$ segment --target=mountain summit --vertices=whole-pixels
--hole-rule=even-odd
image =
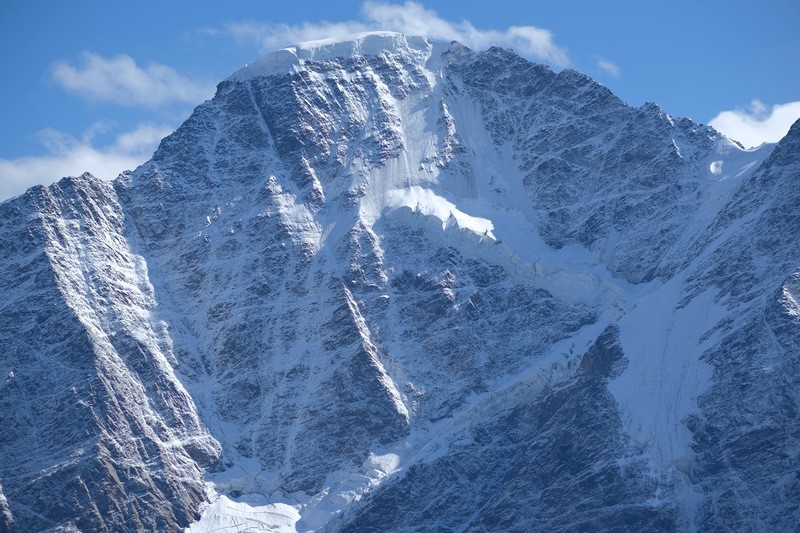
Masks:
[[[800,167],[797,124],[779,144],[745,150],[711,128],[669,115],[655,104],[631,108],[594,80],[570,69],[557,72],[498,47],[477,53],[459,44],[383,32],[299,45],[267,55],[235,73],[140,167],[106,183],[86,173],[0,203],[0,376],[0,481],[0,530],[8,530],[375,531],[422,530],[792,530],[800,526],[800,425],[800,306]]]

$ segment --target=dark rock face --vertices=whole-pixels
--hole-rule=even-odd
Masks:
[[[15,263],[3,269],[2,290],[8,299],[0,314],[2,367],[14,369],[2,385],[0,417],[0,442],[3,450],[0,474],[5,496],[4,515],[13,517],[13,525],[21,531],[71,525],[82,530],[177,529],[197,519],[197,507],[204,499],[201,468],[210,466],[219,455],[218,446],[197,420],[192,400],[174,376],[158,326],[141,316],[153,304],[145,286],[132,286],[136,266],[127,246],[125,219],[110,185],[88,176],[64,180],[47,189],[39,187],[3,205],[1,248]]]
[[[482,116],[496,146],[512,145],[530,206],[538,219],[541,235],[550,245],[559,248],[574,242],[594,250],[603,250],[610,238],[614,239],[614,257],[606,260],[607,267],[615,275],[636,283],[652,280],[657,274],[657,268],[685,229],[683,221],[698,209],[697,197],[705,177],[692,165],[712,151],[717,132],[684,119],[675,121],[656,105],[649,103],[639,109],[630,108],[610,92],[583,74],[570,70],[556,74],[543,65],[535,65],[506,50],[494,48],[454,64],[452,71],[471,97],[481,102]],[[675,269],[669,269],[660,276],[671,276]]]
[[[617,343],[617,332],[613,326],[608,328],[588,350],[575,377],[559,388],[514,398],[511,409],[491,413],[458,435],[448,455],[432,462],[414,465],[401,477],[376,491],[343,527],[345,531],[453,530],[476,531],[545,531],[612,530],[663,531],[676,529],[678,521],[675,506],[655,506],[646,502],[656,496],[657,485],[645,475],[646,466],[620,429],[621,424],[614,400],[605,387],[605,381],[622,362],[623,354]]]
[[[303,62],[279,71],[267,59],[231,77],[140,167],[107,184],[84,174],[0,204],[0,447],[0,530],[180,530],[200,519],[206,501],[224,495],[244,505],[293,504],[298,514],[285,527],[354,531],[437,530],[503,531],[796,529],[800,523],[798,391],[800,384],[799,262],[800,124],[777,146],[746,152],[710,128],[670,116],[652,103],[634,110],[589,78],[570,70],[557,73],[499,48],[478,52],[401,36],[360,37],[369,53],[296,52]],[[197,526],[202,531],[236,511],[211,506]],[[262,527],[238,514],[241,527]]]
[[[800,409],[800,316],[797,297],[798,292],[800,243],[789,235],[799,222],[796,206],[800,198],[800,166],[796,157],[800,152],[800,125],[798,121],[747,184],[736,194],[709,231],[708,240],[722,241],[704,263],[704,267],[691,281],[694,291],[703,283],[719,287],[721,297],[727,297],[737,309],[738,318],[724,321],[716,333],[723,340],[703,356],[714,368],[714,385],[699,399],[704,415],[693,420],[692,429],[697,437],[693,447],[702,460],[693,477],[709,496],[699,509],[699,524],[702,529],[729,527],[741,530],[793,530],[800,521],[800,457],[797,452],[800,441],[800,427],[797,422]],[[729,228],[742,225],[743,231],[731,234]]]

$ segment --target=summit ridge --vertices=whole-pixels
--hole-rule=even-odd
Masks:
[[[288,73],[300,68],[307,61],[328,61],[336,59],[348,59],[359,56],[375,56],[383,53],[400,54],[420,58],[429,58],[435,49],[442,51],[448,46],[420,36],[408,36],[399,32],[377,31],[353,34],[344,37],[302,42],[267,54],[247,65],[233,74],[228,80],[243,80],[256,77]]]

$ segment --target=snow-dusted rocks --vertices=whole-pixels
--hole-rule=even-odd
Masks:
[[[0,385],[0,476],[5,494],[3,516],[10,514],[16,529],[23,531],[42,530],[56,525],[84,530],[175,529],[190,524],[204,498],[202,470],[212,465],[219,455],[219,446],[199,421],[194,403],[175,373],[176,362],[169,333],[169,324],[159,318],[145,260],[134,251],[138,241],[110,184],[86,175],[63,180],[50,188],[36,187],[16,199],[0,204],[0,243],[4,259],[0,283],[4,300],[0,316],[0,364],[13,372],[13,378]]]
[[[13,530],[78,527],[82,529],[301,530],[370,530],[781,529],[798,527],[798,428],[800,249],[797,244],[798,124],[781,143],[746,151],[710,128],[670,116],[653,104],[631,109],[598,83],[572,70],[557,73],[499,48],[476,53],[460,46],[386,32],[299,45],[266,56],[234,74],[139,168],[108,184],[83,175],[0,204],[0,286],[6,298],[0,310],[0,377],[0,422],[0,525]]]
[[[394,32],[368,32],[354,35],[346,39],[333,38],[302,43],[270,53],[247,65],[230,76],[227,80],[236,81],[247,81],[255,78],[294,73],[302,70],[307,62],[318,62],[333,61],[360,56],[377,56],[387,54],[415,58],[424,61],[430,57],[435,46],[439,52],[444,51],[444,45],[430,41],[423,37],[406,35]]]

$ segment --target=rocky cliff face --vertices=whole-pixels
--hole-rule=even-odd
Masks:
[[[55,525],[71,525],[84,530],[175,529],[190,523],[204,497],[202,470],[218,458],[219,447],[198,418],[194,402],[175,373],[176,361],[166,322],[157,319],[152,312],[156,302],[144,260],[132,250],[134,243],[128,223],[111,185],[87,176],[65,179],[50,188],[38,187],[0,206],[0,245],[4,259],[0,285],[6,300],[0,312],[2,365],[7,376],[0,390],[0,441],[2,445],[1,473],[7,504],[4,520],[22,531],[42,530]]]
[[[747,151],[705,126],[672,118],[654,104],[632,109],[599,84],[574,71],[555,72],[499,48],[481,52],[380,32],[344,41],[302,45],[269,55],[234,74],[139,168],[107,184],[84,174],[0,204],[0,287],[7,296],[0,313],[0,432],[0,524],[6,529],[210,530],[215,528],[367,530],[781,529],[800,525],[797,410],[800,391],[797,216],[800,125],[779,144]]]

